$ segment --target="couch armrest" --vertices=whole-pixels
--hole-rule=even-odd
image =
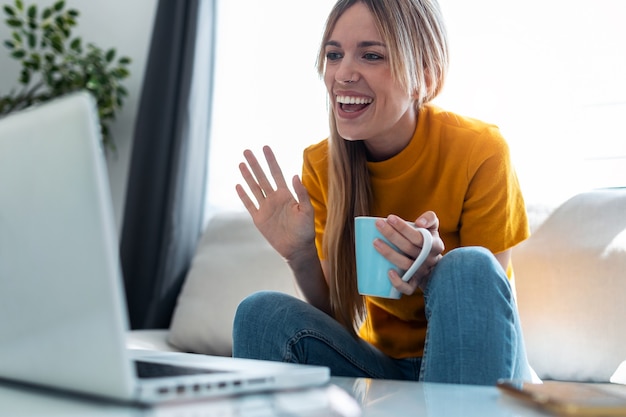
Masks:
[[[574,196],[560,206],[541,224],[530,238],[513,249],[513,257],[518,305],[529,361],[542,379],[549,379],[590,382],[609,382],[612,374],[625,358],[626,332],[626,305],[623,301],[623,295],[626,291],[626,204],[626,189],[606,189],[590,191]]]
[[[612,383],[626,385],[626,360],[624,360],[618,367],[611,377],[610,380]]]

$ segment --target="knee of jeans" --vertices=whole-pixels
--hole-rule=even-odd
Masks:
[[[493,254],[486,248],[474,246],[457,248],[446,254],[440,261],[434,271],[429,284],[428,293],[445,289],[455,288],[463,292],[473,289],[483,292],[488,292],[496,287],[500,291],[510,291],[510,286],[506,274]]]
[[[287,296],[281,293],[269,291],[259,291],[249,295],[240,302],[236,310],[234,321],[235,321],[235,326],[239,320],[247,320],[245,321],[253,320],[260,317],[265,312],[272,312],[275,310],[271,306],[281,304],[281,299]]]
[[[285,295],[283,294],[267,291],[260,291],[249,295],[240,302],[236,310],[233,322],[232,332],[234,347],[237,348],[240,343],[247,345],[249,341],[258,339],[260,334],[264,334],[267,328],[271,328],[271,325],[275,320],[276,309],[272,305],[280,304],[280,300]]]

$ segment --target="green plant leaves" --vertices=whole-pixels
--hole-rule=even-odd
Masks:
[[[112,62],[114,58],[116,53],[115,49],[112,49],[108,50],[105,56],[106,62],[110,63],[111,62]]]
[[[81,37],[72,37],[71,29],[77,25],[77,17],[81,14],[75,9],[65,10],[65,0],[58,1],[50,7],[43,8],[40,14],[36,4],[25,6],[22,0],[14,0],[14,4],[3,7],[6,18],[5,22],[11,30],[11,38],[3,42],[11,57],[21,62],[22,67],[17,81],[23,86],[21,91],[0,96],[0,116],[26,107],[76,90],[85,89],[91,92],[96,99],[102,128],[103,141],[107,149],[115,149],[108,126],[124,103],[124,99],[128,96],[128,91],[122,84],[123,80],[130,76],[129,66],[132,62],[128,56],[118,57],[115,48],[103,49],[91,43],[84,45]]]
[[[13,17],[17,15],[16,14],[15,10],[11,7],[7,5],[6,4],[3,8],[5,12],[9,17]]]
[[[21,59],[25,57],[26,56],[26,52],[22,49],[17,49],[19,50],[16,50],[11,53],[11,57],[15,58],[16,59]]]
[[[21,28],[23,24],[24,23],[20,20],[16,18],[10,18],[6,20],[6,22],[10,28]]]
[[[80,53],[82,50],[82,42],[81,38],[75,38],[70,44],[70,49],[75,52]]]
[[[28,7],[27,15],[29,19],[33,20],[36,18],[37,14],[37,7],[36,5],[32,5]]]

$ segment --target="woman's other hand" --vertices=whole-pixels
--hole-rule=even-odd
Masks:
[[[386,220],[382,220],[377,223],[377,227],[382,234],[400,250],[398,252],[381,240],[376,240],[374,244],[379,252],[402,270],[408,270],[420,253],[423,245],[423,237],[421,233],[398,216],[390,215]],[[438,233],[439,221],[434,212],[428,211],[420,216],[415,222],[415,227],[424,228],[430,231],[433,238],[432,245],[429,255],[414,275],[406,282],[402,280],[398,272],[391,269],[388,274],[393,286],[404,295],[412,295],[418,287],[424,290],[427,286],[431,271],[441,258],[444,248],[444,244]]]

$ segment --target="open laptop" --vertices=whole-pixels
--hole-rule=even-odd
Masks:
[[[323,385],[329,381],[329,368],[322,367],[179,353],[159,353],[151,351],[130,351],[124,346],[128,326],[115,225],[95,103],[88,93],[81,91],[0,119],[0,379],[124,401],[148,404],[166,401]],[[142,379],[137,372],[154,363],[163,365],[168,376],[158,373]]]

